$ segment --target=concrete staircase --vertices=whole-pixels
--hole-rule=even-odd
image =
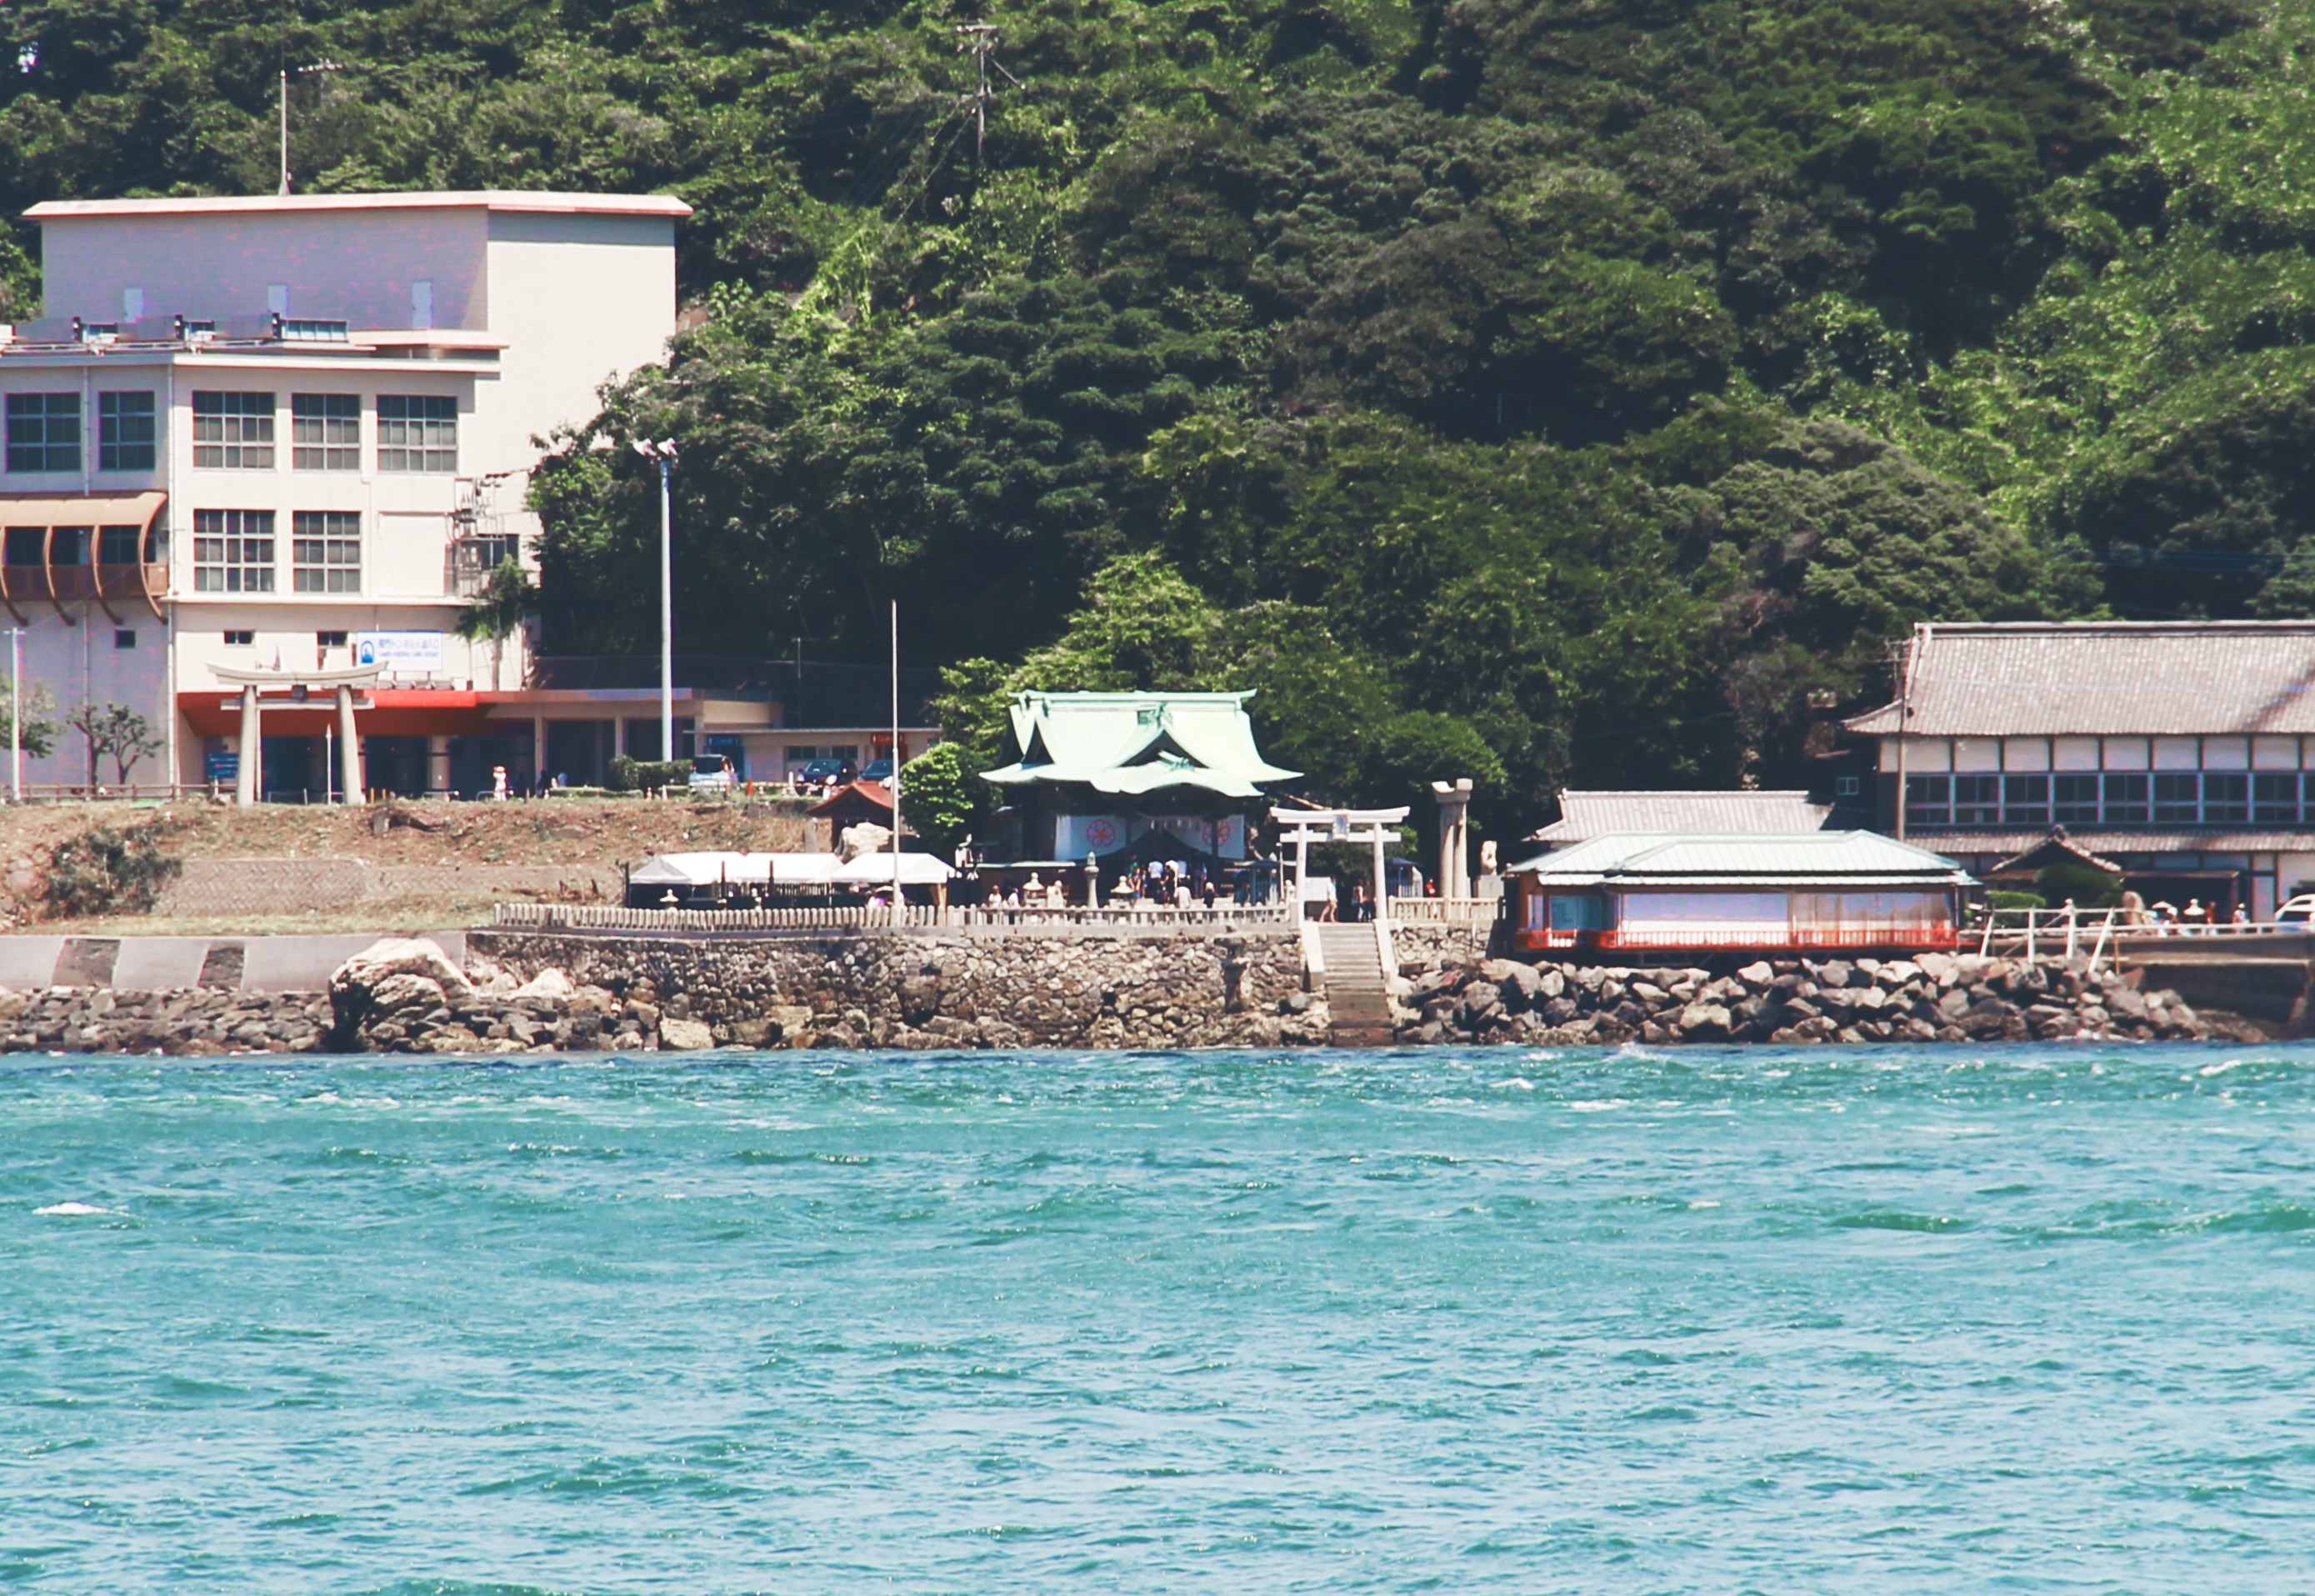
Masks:
[[[1317,924],[1305,927],[1305,937],[1314,944],[1322,970],[1330,1017],[1332,1044],[1338,1047],[1388,1046],[1393,1039],[1385,971],[1375,924]]]

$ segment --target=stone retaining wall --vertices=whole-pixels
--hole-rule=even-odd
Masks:
[[[559,970],[575,988],[599,991],[595,1045],[650,1046],[659,1042],[667,1018],[704,1027],[714,1044],[926,1047],[1146,1047],[1309,1045],[1326,1040],[1325,1007],[1303,995],[1299,940],[1290,934],[1229,928],[1205,934],[1152,935],[1091,929],[1069,937],[981,935],[938,931],[820,934],[732,939],[585,935],[494,929],[469,933],[469,957],[492,960],[520,982]],[[421,1043],[449,1026],[438,1015],[428,1032],[395,1016],[362,1026],[367,1043],[391,1048]]]

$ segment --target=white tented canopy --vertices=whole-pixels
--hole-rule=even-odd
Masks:
[[[891,885],[894,877],[894,856],[889,852],[865,856],[836,868],[827,879],[832,883],[869,887]],[[959,873],[949,864],[932,854],[904,851],[899,855],[900,882],[905,886],[929,886],[950,881]]]
[[[632,872],[629,881],[635,885],[681,887],[707,887],[721,882],[741,885],[819,885],[828,882],[838,864],[837,856],[827,853],[774,853],[698,852],[664,854],[652,857]]]

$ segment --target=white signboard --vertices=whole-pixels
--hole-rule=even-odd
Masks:
[[[356,666],[382,666],[390,671],[402,674],[439,673],[443,666],[443,633],[421,631],[418,632],[361,632],[355,634],[354,645]]]

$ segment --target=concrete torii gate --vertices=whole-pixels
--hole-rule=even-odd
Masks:
[[[1365,841],[1372,846],[1375,912],[1378,924],[1389,919],[1385,866],[1384,844],[1411,811],[1407,805],[1393,809],[1368,810],[1312,810],[1273,808],[1270,816],[1279,827],[1279,842],[1295,844],[1294,885],[1290,899],[1291,919],[1299,924],[1304,917],[1302,891],[1307,871],[1308,844],[1313,841]]]
[[[219,665],[211,667],[218,680],[239,688],[240,730],[235,801],[244,806],[256,803],[261,796],[262,760],[262,708],[312,708],[323,694],[335,697],[341,782],[346,803],[360,804],[364,800],[355,712],[373,705],[357,700],[357,689],[373,688],[384,668],[377,666],[307,671],[249,669]]]

